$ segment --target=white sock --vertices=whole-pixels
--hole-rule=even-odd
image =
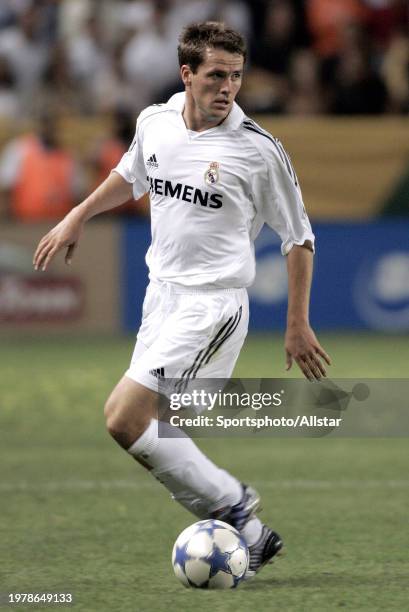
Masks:
[[[170,437],[158,437],[158,420],[152,419],[150,424],[145,431],[128,450],[131,455],[139,457],[152,468],[152,473],[171,493],[173,498],[196,515],[203,518],[215,511],[224,507],[234,505],[240,501],[242,494],[242,490],[240,482],[224,470],[219,468],[204,455],[190,438],[183,432],[165,422],[160,423],[160,433]]]
[[[241,532],[241,533],[245,540],[248,546],[255,544],[259,539],[261,535],[263,525],[258,517],[255,516],[249,520],[245,525]]]

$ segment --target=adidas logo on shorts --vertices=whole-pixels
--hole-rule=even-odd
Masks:
[[[152,168],[158,168],[159,165],[157,161],[156,154],[152,154],[148,159],[146,163],[147,166]]]
[[[149,370],[149,374],[159,379],[163,379],[165,376],[164,368],[162,366],[161,368],[157,368],[155,369]]]

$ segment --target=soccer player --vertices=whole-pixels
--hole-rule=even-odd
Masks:
[[[282,241],[282,253],[287,259],[289,283],[288,320],[285,341],[288,370],[294,359],[308,380],[319,379],[326,375],[325,362],[330,365],[330,359],[319,343],[309,324],[308,317],[314,238],[303,203],[297,177],[290,160],[281,143],[244,114],[234,101],[242,82],[246,48],[242,36],[220,23],[206,22],[189,26],[181,33],[178,50],[181,76],[186,91],[173,95],[167,103],[148,107],[138,117],[135,136],[128,151],[107,179],[40,241],[34,256],[34,268],[45,270],[58,251],[66,249],[65,260],[69,265],[86,221],[95,215],[120,205],[131,197],[138,199],[149,190],[151,202],[152,242],[146,257],[150,280],[143,306],[143,316],[130,366],[109,397],[105,409],[108,430],[117,443],[153,474],[171,493],[173,498],[200,518],[213,517],[230,523],[242,533],[250,548],[249,576],[253,575],[279,552],[283,544],[279,535],[254,516],[261,500],[256,491],[216,465],[204,455],[189,437],[158,436],[157,408],[159,379],[163,377],[187,382],[202,378],[230,378],[247,332],[248,320],[248,301],[246,287],[252,283],[255,273],[254,240],[265,222],[278,233]]]

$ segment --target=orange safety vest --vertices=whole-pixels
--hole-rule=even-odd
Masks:
[[[72,183],[74,168],[74,161],[69,154],[61,150],[47,150],[35,136],[29,136],[24,139],[24,148],[22,164],[17,182],[12,193],[11,207],[13,216],[17,219],[27,222],[45,220],[59,220],[74,206],[74,200],[72,190]]]
[[[365,7],[360,0],[310,0],[307,4],[307,20],[309,23],[309,29],[313,36],[315,49],[321,57],[328,57],[338,54],[342,48],[343,44],[343,31],[346,25],[350,23],[365,23],[370,12]]]
[[[108,176],[113,168],[117,166],[123,155],[126,151],[125,145],[117,139],[113,138],[105,141],[102,145],[99,152],[98,161],[99,170],[97,178],[97,185],[103,182]]]

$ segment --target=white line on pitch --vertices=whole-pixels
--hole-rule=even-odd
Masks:
[[[130,489],[147,490],[159,486],[155,479],[150,482],[141,482],[130,480],[113,480],[77,480],[28,482],[26,481],[0,482],[0,492],[45,492],[82,491]],[[409,480],[376,479],[372,480],[341,480],[335,481],[294,479],[296,480],[259,480],[251,481],[252,485],[262,488],[266,488],[294,490],[330,490],[349,489],[353,490],[386,488],[393,489],[404,489],[409,488]]]

